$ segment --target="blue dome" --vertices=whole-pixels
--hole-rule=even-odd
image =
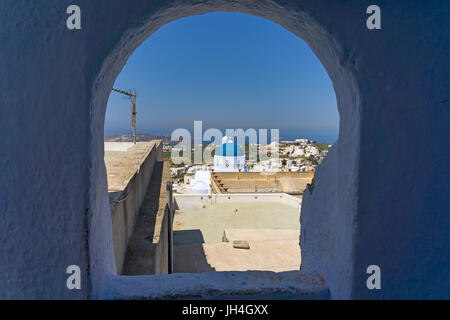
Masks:
[[[226,143],[221,146],[220,146],[216,152],[216,155],[221,156],[231,157],[242,156],[244,155],[242,150],[237,144],[233,143]]]

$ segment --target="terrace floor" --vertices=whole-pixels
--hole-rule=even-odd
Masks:
[[[232,202],[209,204],[203,205],[199,208],[176,211],[174,219],[174,271],[178,273],[193,273],[217,271],[232,271],[265,270],[277,272],[299,270],[301,261],[299,241],[300,217],[300,207],[281,202]],[[250,249],[238,249],[233,247],[233,240],[241,240],[248,241]]]

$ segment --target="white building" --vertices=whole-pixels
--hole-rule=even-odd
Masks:
[[[310,141],[307,139],[297,139],[296,138],[295,143],[298,143],[302,145],[307,145]]]
[[[184,167],[172,167],[171,169],[170,167],[170,171],[172,176],[176,176],[182,174],[186,172],[186,168]]]
[[[290,153],[288,154],[292,154],[294,151],[294,145],[290,145],[286,147],[285,147],[282,153],[285,154]]]
[[[211,172],[209,171],[197,171],[195,174],[194,178],[190,181],[189,189],[188,193],[193,194],[211,194]]]
[[[214,157],[214,171],[219,172],[236,172],[240,171],[243,172],[247,172],[248,170],[245,164],[245,155],[240,147],[227,137],[224,137],[222,141],[222,145],[218,148]]]
[[[303,148],[296,146],[295,146],[293,151],[290,156],[293,157],[301,157],[305,155],[305,152]]]
[[[280,159],[276,158],[278,159],[270,159],[261,161],[253,167],[253,172],[279,172],[281,169],[281,163]]]
[[[193,166],[189,168],[188,167],[187,173],[190,174],[194,174],[199,171],[206,171],[210,170],[210,167],[208,166],[203,165],[199,165],[197,166]]]
[[[305,149],[306,153],[308,153],[313,156],[318,156],[320,152],[320,151],[317,147],[313,146],[307,146]]]

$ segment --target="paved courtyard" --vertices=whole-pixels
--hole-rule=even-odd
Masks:
[[[199,208],[177,211],[174,220],[174,264],[175,272],[184,273],[192,273],[216,271],[231,271],[268,270],[276,272],[298,270],[301,262],[299,240],[299,230],[300,206],[296,206],[282,202],[229,202],[203,205]],[[238,249],[233,247],[233,240],[241,240],[248,241],[250,249]]]

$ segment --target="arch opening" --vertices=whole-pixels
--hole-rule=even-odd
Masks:
[[[260,194],[259,203],[253,203],[257,208],[258,218],[251,219],[247,214],[254,208],[234,199],[227,204],[204,204],[204,211],[180,205],[191,214],[178,211],[174,222],[176,254],[174,265],[176,273],[211,271],[256,270],[277,271],[298,270],[301,263],[299,237],[300,201],[307,184],[311,182],[315,169],[324,159],[330,145],[336,141],[338,133],[338,117],[334,90],[327,73],[303,40],[268,20],[243,14],[222,12],[184,18],[164,26],[143,43],[133,54],[116,80],[109,99],[105,124],[105,156],[107,167],[109,193],[114,196],[118,179],[117,168],[120,164],[110,160],[122,148],[132,148],[128,153],[133,153],[133,137],[129,123],[130,88],[138,94],[138,145],[157,139],[164,139],[165,161],[159,168],[173,171],[170,178],[164,176],[163,186],[168,180],[173,182],[178,203],[182,203],[185,194],[211,194],[216,203],[221,194],[249,194],[248,199],[253,199],[253,192]],[[162,230],[156,219],[144,217],[157,216],[157,197],[153,196],[141,207],[156,209],[139,213],[134,224],[140,224],[130,237],[125,262],[116,263],[120,275],[136,275],[157,273],[150,252],[154,251],[152,246],[161,245],[161,240],[154,239],[155,243],[145,245],[149,230]],[[201,139],[205,149],[199,162],[195,162],[195,147],[190,145],[186,153],[190,159],[173,158],[171,151],[178,143],[170,140],[172,134],[181,127],[191,133],[183,139],[192,140],[192,126],[200,120],[202,125]],[[267,141],[271,155],[266,161],[262,148],[252,145],[255,155],[250,155],[250,143],[258,142],[264,133],[260,128],[279,131],[279,141],[271,144],[272,135]],[[230,250],[232,239],[240,236],[253,238],[257,249],[251,248],[246,251]],[[236,132],[250,135],[239,139],[233,138],[234,144],[221,144],[226,132]],[[273,205],[266,196],[274,193],[281,193],[292,197],[280,196],[278,205]],[[113,230],[117,230],[117,209],[113,208]],[[239,264],[227,263],[236,254],[241,255]],[[212,156],[203,154],[213,141]],[[220,136],[208,140],[209,132],[220,132]],[[279,154],[274,157],[271,146],[276,146]],[[161,195],[161,191],[155,188],[148,192]],[[262,234],[273,242],[261,242]],[[230,156],[239,149],[240,157]],[[233,171],[238,171],[239,166],[238,182]],[[236,229],[248,229],[244,234]],[[226,209],[233,205],[232,212]],[[281,245],[285,250],[276,250]]]
[[[111,40],[111,46],[99,60],[98,75],[94,81],[91,108],[92,118],[91,129],[92,141],[91,152],[95,161],[91,175],[90,202],[95,205],[91,210],[89,247],[91,255],[98,262],[91,265],[91,269],[94,295],[101,296],[104,288],[104,277],[115,273],[111,229],[105,172],[103,158],[103,132],[106,107],[110,91],[116,78],[133,52],[160,27],[170,22],[184,17],[211,12],[239,12],[257,16],[273,21],[303,39],[307,43],[326,69],[333,83],[340,115],[340,126],[339,137],[323,166],[318,169],[315,180],[305,196],[302,212],[302,263],[305,270],[319,272],[325,279],[331,290],[339,295],[344,296],[350,292],[350,285],[347,281],[352,260],[351,249],[353,244],[352,215],[355,209],[357,158],[359,143],[359,118],[360,104],[358,92],[358,85],[353,73],[352,62],[339,45],[339,40],[311,13],[294,4],[281,5],[277,2],[268,1],[257,7],[252,5],[253,1],[241,1],[231,4],[226,1],[207,1],[194,7],[189,1],[171,2],[171,3],[145,14],[125,19],[119,28],[118,37]],[[329,234],[329,226],[335,224],[337,229],[334,234]],[[325,217],[319,213],[332,210],[332,215]],[[318,204],[318,199],[327,198],[326,203]],[[338,198],[345,195],[346,201],[339,203]],[[342,246],[337,249],[335,241],[339,241]],[[344,270],[346,279],[338,275]],[[338,235],[345,235],[342,239],[337,240]],[[334,258],[327,257],[331,253],[335,254]],[[337,257],[342,261],[335,265]],[[326,239],[326,244],[318,244]]]

